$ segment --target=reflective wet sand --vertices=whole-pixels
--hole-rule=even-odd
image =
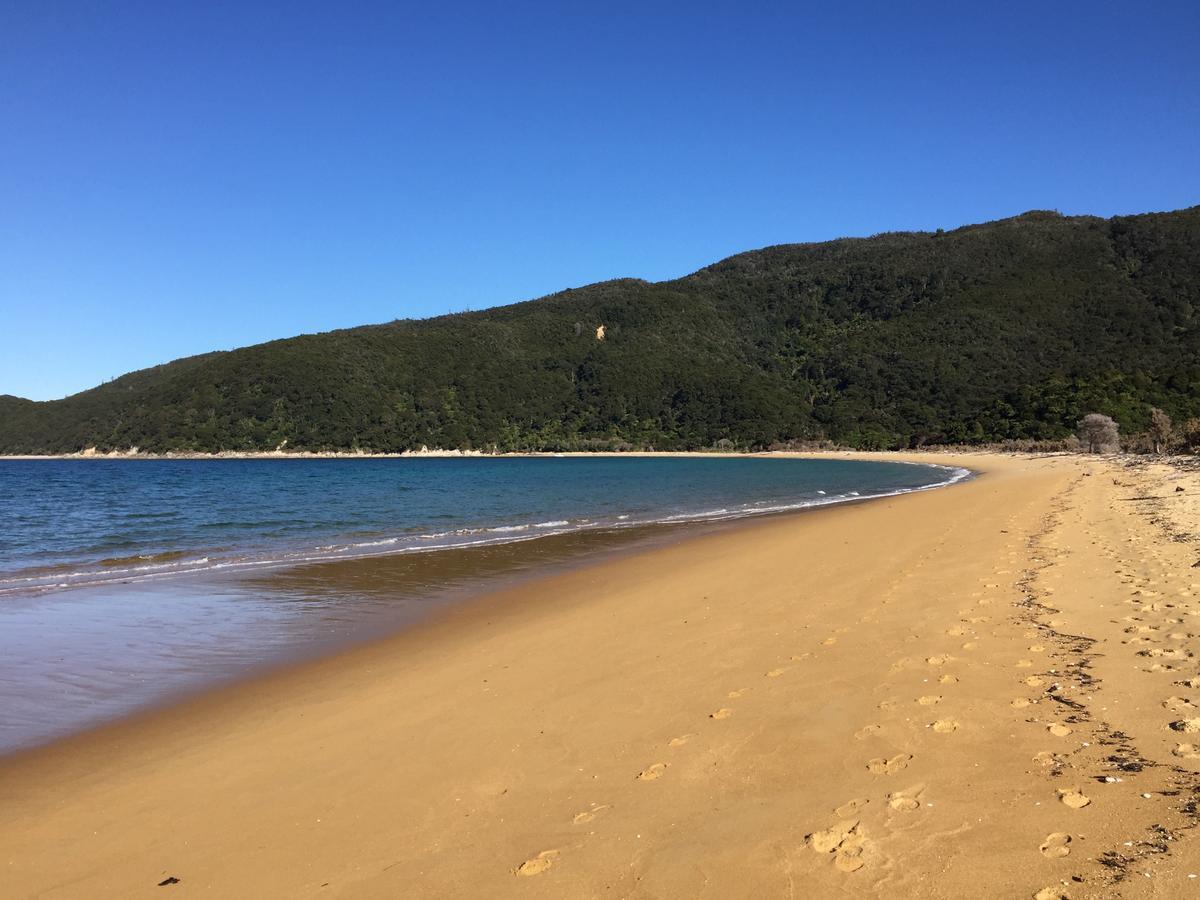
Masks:
[[[465,597],[633,548],[641,548],[725,526],[710,523],[571,533],[503,544],[283,567],[240,576],[182,576],[149,582],[103,584],[47,595],[5,598],[0,614],[0,753],[10,752],[271,667],[319,655],[398,631]]]

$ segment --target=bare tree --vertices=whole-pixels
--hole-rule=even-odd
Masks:
[[[1119,449],[1118,425],[1111,417],[1096,413],[1086,414],[1077,424],[1078,435],[1081,442],[1089,452],[1095,453]]]
[[[1200,450],[1200,418],[1193,417],[1187,420],[1182,427],[1180,435],[1184,448],[1190,452],[1194,453]]]
[[[1151,407],[1150,417],[1149,435],[1153,444],[1155,453],[1162,453],[1164,446],[1170,442],[1172,435],[1172,422],[1169,416],[1159,408]]]

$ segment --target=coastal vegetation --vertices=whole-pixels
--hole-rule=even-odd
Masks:
[[[1117,423],[1110,417],[1102,414],[1090,413],[1080,420],[1078,424],[1078,435],[1081,445],[1093,453],[1119,450],[1119,431]]]
[[[1200,206],[1176,212],[1107,218],[1038,212],[946,232],[888,233],[869,238],[771,247],[738,255],[672,281],[613,280],[495,309],[295,337],[228,352],[210,353],[131,373],[67,399],[43,402],[0,396],[0,453],[57,453],[96,450],[186,451],[361,450],[392,452],[428,447],[498,450],[763,448],[790,441],[829,441],[865,449],[1068,439],[1089,412],[1111,417],[1124,434],[1146,434],[1160,448],[1167,440],[1152,410],[1182,425],[1175,437],[1181,446],[1200,444]]]

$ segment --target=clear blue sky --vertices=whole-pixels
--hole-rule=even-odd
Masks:
[[[0,7],[0,392],[42,399],[64,396],[129,370],[191,354],[307,332],[500,304],[616,276],[671,278],[746,248],[900,229],[950,227],[1040,208],[1108,216],[1200,204],[1200,4],[1195,3],[678,3],[452,3],[54,2],[9,0]]]

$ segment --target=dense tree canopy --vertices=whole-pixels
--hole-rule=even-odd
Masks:
[[[1039,212],[943,233],[900,233],[749,251],[674,281],[615,280],[491,310],[303,336],[184,360],[130,374],[63,400],[40,403],[0,396],[0,453],[70,452],[85,449],[198,450],[359,449],[395,451],[425,446],[515,450],[619,447],[698,448],[724,441],[750,448],[790,439],[825,438],[865,448],[1066,436],[1086,412],[1110,414],[1126,432],[1146,428],[1152,405],[1180,422],[1200,413],[1200,208],[1107,220]]]

